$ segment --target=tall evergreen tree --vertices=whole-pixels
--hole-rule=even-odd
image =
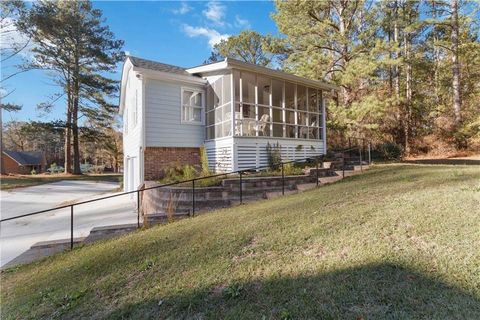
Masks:
[[[362,0],[349,1],[330,0],[326,1],[276,1],[277,13],[273,16],[280,30],[286,37],[285,56],[283,63],[283,68],[291,72],[314,79],[327,80],[335,83],[340,86],[340,107],[330,106],[330,124],[355,134],[366,134],[378,124],[377,119],[382,116],[385,103],[376,97],[378,93],[375,88],[380,84],[377,80],[378,58],[382,53],[377,50],[375,40],[376,29],[370,27],[374,18],[372,11]]]
[[[227,39],[220,42],[215,45],[210,57],[205,61],[208,63],[217,61],[225,57],[229,57],[250,63],[264,66],[268,66],[272,62],[273,54],[268,51],[270,44],[271,38],[250,30],[245,30],[235,36],[231,36]]]
[[[33,4],[31,10],[26,14],[22,16],[18,23],[19,29],[29,36],[35,44],[34,53],[35,61],[31,67],[53,71],[51,75],[54,81],[62,88],[66,102],[66,127],[65,142],[66,156],[65,171],[70,169],[70,136],[73,141],[73,174],[81,174],[80,165],[79,130],[78,120],[81,115],[101,120],[113,116],[112,111],[113,105],[108,103],[109,97],[116,92],[117,88],[116,82],[106,77],[104,73],[113,72],[117,63],[121,61],[123,57],[121,50],[124,41],[114,39],[114,35],[104,23],[101,11],[93,8],[90,1],[47,1],[43,0]]]

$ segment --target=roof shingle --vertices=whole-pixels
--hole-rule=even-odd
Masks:
[[[44,153],[40,151],[25,152],[23,151],[15,151],[3,150],[3,152],[14,160],[21,165],[38,165],[42,164],[43,156],[44,158]]]
[[[164,72],[179,74],[179,75],[192,76],[191,74],[186,71],[186,69],[181,67],[162,63],[154,61],[136,57],[132,56],[129,56],[129,57],[131,61],[134,66],[135,67],[152,70]]]

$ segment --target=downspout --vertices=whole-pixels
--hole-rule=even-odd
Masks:
[[[323,148],[323,152],[325,156],[327,153],[327,141],[326,118],[326,106],[325,99],[323,96],[323,91],[322,94],[322,134]]]
[[[139,158],[140,168],[140,185],[143,185],[145,181],[144,159],[145,159],[144,155],[145,151],[146,137],[145,138],[146,132],[146,115],[145,100],[146,102],[145,95],[145,85],[146,79],[142,76],[140,75],[141,86],[142,90],[141,91],[142,97],[141,101],[142,101],[141,109],[142,117],[142,128],[140,146]]]

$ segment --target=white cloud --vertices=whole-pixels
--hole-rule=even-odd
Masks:
[[[187,36],[192,37],[194,37],[203,36],[208,38],[208,42],[211,47],[218,43],[222,40],[227,38],[230,36],[227,34],[221,34],[217,31],[216,30],[203,27],[194,27],[186,24],[183,26],[183,30]]]
[[[20,48],[27,44],[27,46],[19,53],[25,57],[31,56],[31,50],[33,46],[29,41],[29,39],[23,34],[17,30],[14,24],[15,21],[9,17],[5,17],[0,24],[0,48],[2,52],[5,56],[9,56],[9,54],[15,52],[16,48]]]
[[[239,28],[241,28],[250,29],[251,27],[250,23],[247,19],[243,19],[238,15],[236,15],[235,18],[235,26]]]
[[[226,7],[215,1],[211,1],[207,3],[207,9],[203,11],[203,15],[209,20],[215,24],[221,26],[225,25],[224,19],[226,14]]]
[[[191,11],[193,8],[190,6],[185,2],[181,2],[181,4],[179,8],[178,9],[174,9],[173,12],[174,14],[178,14],[183,15]]]

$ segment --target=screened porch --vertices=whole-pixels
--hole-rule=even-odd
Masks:
[[[230,73],[210,77],[206,97],[206,141],[210,140],[228,137],[254,137],[311,140],[316,141],[321,140],[324,135],[324,122],[325,94],[321,89],[297,83],[250,72],[232,69]]]

